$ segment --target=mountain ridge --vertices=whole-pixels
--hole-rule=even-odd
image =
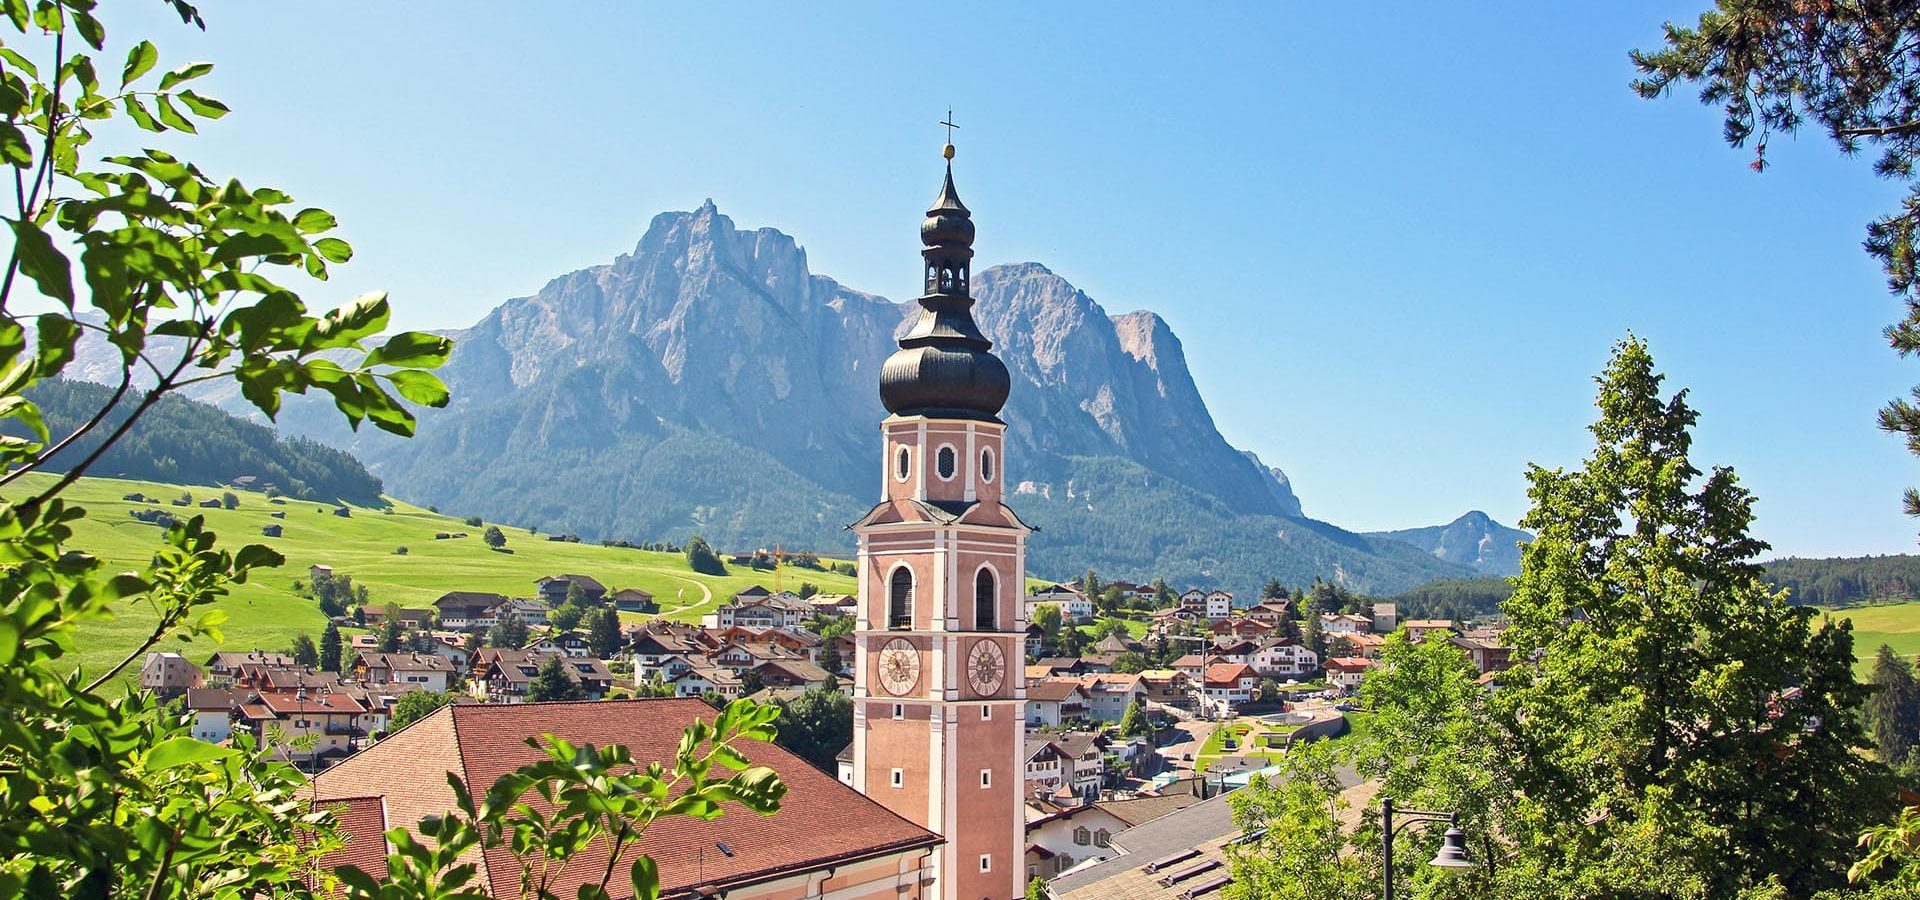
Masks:
[[[1520,543],[1532,540],[1532,534],[1502,525],[1480,510],[1471,510],[1447,524],[1387,531],[1367,532],[1369,536],[1415,546],[1442,560],[1470,567],[1481,575],[1516,576],[1520,569]]]
[[[538,292],[499,303],[468,328],[449,331],[457,346],[442,374],[454,396],[446,410],[423,410],[414,440],[347,431],[316,398],[294,398],[278,417],[280,427],[352,450],[399,495],[418,502],[595,537],[664,540],[700,533],[724,548],[783,545],[843,554],[851,544],[842,527],[867,507],[880,487],[878,369],[919,308],[854,289],[810,270],[799,242],[774,228],[740,229],[709,201],[696,210],[659,213],[630,253],[550,279]],[[1146,309],[1116,315],[1042,264],[1028,262],[976,271],[972,285],[977,320],[1012,375],[1006,462],[1016,508],[1047,535],[1029,544],[1033,571],[1070,575],[1093,567],[1113,577],[1166,577],[1170,582],[1253,592],[1268,576],[1298,583],[1333,577],[1358,590],[1388,590],[1472,571],[1401,545],[1305,518],[1285,473],[1226,443],[1188,370],[1183,345],[1164,320]],[[218,398],[240,413],[240,399]]]

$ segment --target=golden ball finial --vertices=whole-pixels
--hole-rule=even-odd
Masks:
[[[942,153],[943,157],[948,160],[952,160],[955,155],[955,148],[951,143],[944,145]]]

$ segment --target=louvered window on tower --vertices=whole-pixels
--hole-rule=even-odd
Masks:
[[[997,593],[994,575],[990,570],[983,568],[977,573],[975,590],[976,594],[976,630],[986,631],[997,629]]]
[[[889,594],[889,609],[888,628],[896,630],[907,630],[912,628],[913,620],[913,576],[909,569],[903,566],[894,570],[891,579]]]

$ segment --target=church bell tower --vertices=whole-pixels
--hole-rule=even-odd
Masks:
[[[859,603],[854,701],[853,786],[903,817],[942,835],[934,896],[947,900],[1011,900],[1025,893],[1023,804],[1025,540],[1030,530],[1003,502],[1005,425],[998,417],[1010,390],[1009,373],[971,316],[970,274],[975,226],[955,191],[949,143],[945,183],[921,227],[925,284],[920,316],[880,371],[880,395],[890,415],[882,424],[882,500],[858,522]]]

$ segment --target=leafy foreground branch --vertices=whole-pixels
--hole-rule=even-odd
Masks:
[[[230,748],[190,738],[187,719],[143,692],[126,692],[122,672],[163,640],[220,640],[224,611],[209,608],[255,572],[284,562],[264,545],[225,550],[198,516],[170,529],[146,568],[116,573],[68,544],[86,510],[61,496],[163,398],[198,383],[231,379],[248,401],[272,418],[286,393],[324,392],[348,422],[411,436],[415,406],[444,407],[448,390],[431,371],[446,361],[452,344],[439,336],[409,332],[384,337],[391,311],[379,293],[313,315],[282,276],[322,283],[353,254],[326,210],[297,206],[285,191],[212,178],[187,159],[154,148],[95,155],[92,128],[118,117],[147,132],[194,133],[229,110],[196,86],[214,66],[195,62],[163,71],[155,44],[141,39],[107,57],[108,36],[91,0],[0,0],[0,165],[13,176],[12,202],[0,198],[0,215],[12,240],[0,278],[0,416],[31,437],[0,436],[0,486],[14,483],[84,437],[92,450],[40,493],[0,503],[0,896],[99,898],[481,897],[468,850],[506,846],[523,860],[522,895],[537,898],[591,842],[607,841],[627,867],[619,894],[657,895],[652,862],[630,850],[660,816],[716,817],[728,803],[772,813],[785,790],[770,770],[748,767],[738,743],[771,738],[775,711],[743,703],[688,731],[671,766],[635,763],[623,748],[544,743],[546,758],[493,784],[477,805],[458,783],[459,808],[418,826],[431,845],[395,828],[389,881],[378,884],[357,871],[323,872],[321,857],[343,845],[326,804],[315,804],[301,774],[243,736]],[[65,434],[51,434],[27,391],[71,364],[84,340],[119,364],[105,402]],[[138,605],[151,611],[156,625],[120,662],[101,672],[68,672],[78,627]],[[616,875],[609,864],[576,896],[607,898]],[[186,26],[205,27],[197,10],[182,0],[166,0]]]

